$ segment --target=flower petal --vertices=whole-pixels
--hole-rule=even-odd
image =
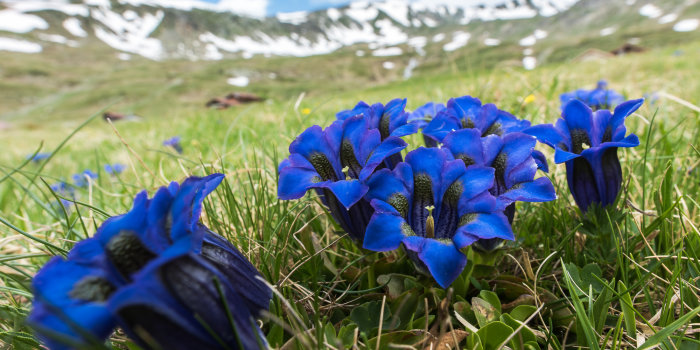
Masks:
[[[424,263],[435,280],[442,288],[446,288],[450,286],[455,279],[460,275],[466,265],[467,259],[465,255],[459,251],[451,240],[445,240],[425,239],[422,248],[418,253],[419,259]]]
[[[359,181],[365,181],[384,160],[390,156],[397,154],[407,147],[407,143],[398,137],[391,136],[386,139],[377,147],[373,150],[360,173]]]
[[[449,149],[452,154],[456,159],[462,159],[467,167],[473,164],[484,165],[484,158],[482,144],[481,133],[476,129],[461,129],[450,133],[442,140],[445,148]]]
[[[542,172],[548,173],[549,171],[547,159],[545,155],[541,152],[537,150],[533,150],[532,155],[537,165],[538,169],[544,171]]]
[[[476,217],[468,223],[458,228],[458,232],[463,231],[478,238],[483,239],[500,238],[510,240],[514,240],[514,235],[508,220],[504,214],[499,212],[500,213],[484,213],[476,214]]]
[[[371,219],[367,227],[363,243],[363,248],[375,251],[390,251],[398,248],[404,238],[411,234],[410,230],[405,220],[387,203],[376,199],[372,201],[372,205],[376,210]]]
[[[516,201],[533,202],[542,202],[554,200],[556,199],[556,194],[553,186],[550,180],[545,177],[541,177],[533,181],[520,183],[499,196],[498,200],[506,200],[506,205]]]
[[[316,170],[298,167],[284,167],[279,175],[278,186],[278,198],[285,200],[302,198],[309,188],[312,188],[315,183],[322,181]]]
[[[341,204],[347,209],[348,209],[363,197],[367,192],[369,188],[358,180],[352,179],[353,180],[331,181],[327,181],[316,183],[311,186],[313,188],[322,188],[330,190],[336,197]]]

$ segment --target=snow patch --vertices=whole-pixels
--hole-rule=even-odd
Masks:
[[[164,54],[162,43],[157,39],[148,37],[159,26],[164,16],[164,12],[160,9],[155,15],[148,13],[141,17],[136,17],[132,20],[126,20],[125,18],[105,7],[92,10],[92,17],[110,30],[95,25],[94,30],[97,37],[108,45],[118,50],[140,55],[153,60],[158,60],[162,58]]]
[[[410,79],[408,78],[412,77],[413,71],[418,65],[418,60],[415,58],[411,58],[409,61],[408,65],[404,68],[403,74],[403,78],[406,79]]]
[[[409,27],[410,23],[408,19],[408,11],[409,9],[406,2],[401,0],[386,0],[388,1],[374,3],[374,6],[383,12],[388,16],[405,27]]]
[[[341,13],[338,9],[334,8],[329,8],[326,12],[327,17],[331,20],[335,22],[336,21],[340,18],[342,14]]]
[[[395,63],[394,63],[390,61],[386,61],[382,63],[382,66],[384,69],[391,70],[395,68]]]
[[[343,46],[339,43],[330,41],[323,37],[318,37],[315,43],[305,38],[300,38],[297,42],[287,37],[273,37],[261,32],[256,32],[257,40],[255,40],[249,36],[235,36],[232,40],[221,38],[211,33],[206,33],[199,36],[200,41],[213,44],[221,50],[229,52],[241,52],[244,58],[250,58],[256,54],[303,57],[313,55],[326,54],[334,51]]]
[[[80,20],[77,18],[71,17],[66,19],[63,23],[63,27],[72,35],[76,37],[87,37],[88,33],[83,29]]]
[[[659,24],[663,24],[670,23],[674,21],[678,18],[678,15],[673,13],[662,16],[663,17],[659,18],[658,22]]]
[[[548,32],[540,29],[536,29],[533,34],[534,37],[538,40],[540,40],[545,38],[548,36]]]
[[[677,32],[688,32],[693,31],[697,29],[700,23],[700,20],[696,19],[686,19],[678,22],[674,25],[673,30]]]
[[[613,34],[618,29],[615,27],[607,27],[600,30],[600,36],[607,36]]]
[[[525,57],[524,57],[522,61],[523,67],[527,70],[531,70],[535,68],[536,66],[536,58],[529,56]]]
[[[365,56],[365,51],[363,50],[357,50],[355,53],[355,54],[357,57],[361,57]]]
[[[292,24],[297,25],[304,23],[308,20],[308,12],[304,11],[295,11],[297,12],[279,13],[275,16],[280,22]]]
[[[62,44],[66,45],[70,47],[77,47],[79,46],[78,42],[74,41],[75,40],[70,40],[63,36],[57,34],[53,34],[39,33],[38,35],[39,39],[55,43]]]
[[[48,23],[43,19],[35,15],[27,14],[11,9],[0,10],[0,31],[7,31],[17,33],[27,33],[33,30],[38,29],[44,30],[49,28]]]
[[[2,2],[10,8],[20,12],[53,11],[61,12],[69,16],[79,16],[86,17],[89,15],[89,11],[88,7],[82,4],[72,4],[65,1],[55,1],[33,0],[6,0]],[[89,5],[88,0],[84,3]]]
[[[346,11],[345,9],[345,14],[354,20],[360,23],[364,23],[374,19],[378,16],[379,12],[377,8],[371,7],[365,3],[363,7],[361,3],[351,3],[350,7]],[[356,5],[359,4],[359,6]]]
[[[646,17],[652,18],[656,18],[662,15],[662,10],[656,6],[652,4],[646,4],[639,9],[639,14]]]
[[[501,42],[499,39],[491,38],[487,38],[485,39],[484,40],[484,44],[487,46],[497,46],[501,44]]]
[[[244,76],[240,76],[238,77],[234,77],[227,79],[227,83],[234,86],[241,87],[245,87],[249,85],[250,80],[248,77]]]
[[[424,36],[417,36],[419,37],[415,37],[408,39],[407,44],[413,48],[420,56],[425,56],[426,54],[424,47],[426,46],[428,39]]]
[[[446,36],[444,33],[439,33],[435,35],[434,35],[432,39],[433,42],[440,42],[444,40]]]
[[[534,35],[530,35],[524,38],[519,41],[519,45],[524,46],[531,46],[535,44],[537,40]]]
[[[464,32],[458,31],[453,34],[452,41],[448,43],[443,46],[443,50],[449,52],[454,51],[464,46],[466,46],[472,34]]]
[[[123,61],[127,61],[131,60],[132,56],[130,54],[124,53],[119,53],[117,56],[117,58]]]
[[[42,51],[42,46],[36,43],[24,40],[13,39],[13,38],[0,37],[0,51],[8,51],[26,53],[38,53]]]
[[[204,59],[207,60],[219,60],[223,59],[223,54],[219,51],[217,46],[213,44],[209,43],[205,45],[205,50]]]
[[[383,48],[375,50],[372,53],[373,56],[377,56],[381,57],[386,56],[394,56],[401,55],[403,52],[401,48],[397,47],[389,47],[387,48]]]

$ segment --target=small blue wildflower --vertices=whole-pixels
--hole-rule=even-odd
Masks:
[[[420,130],[424,129],[428,124],[437,114],[446,109],[445,105],[440,103],[429,102],[424,105],[418,108],[409,114],[408,118],[408,122],[412,123],[417,125]],[[437,147],[437,142],[431,138],[423,134],[424,141],[427,147]]]
[[[405,162],[398,164],[394,170],[381,169],[370,179],[368,196],[375,211],[367,228],[363,248],[375,251],[390,251],[403,246],[419,271],[431,275],[441,287],[446,288],[461,274],[468,260],[462,250],[479,239],[514,239],[510,225],[503,212],[503,208],[489,190],[494,185],[494,168],[475,166],[467,168],[462,160],[455,160],[447,150],[435,148],[419,148],[407,154]]]
[[[382,141],[380,131],[372,126],[370,119],[361,113],[342,120],[337,120],[330,126],[325,129],[315,125],[307,129],[292,142],[289,148],[290,156],[279,165],[278,198],[285,200],[301,198],[307,191],[314,189],[321,197],[322,202],[329,210],[333,218],[354,240],[362,242],[366,226],[373,211],[368,201],[363,199],[369,188],[365,183],[377,168],[384,165],[387,158],[399,154],[407,145],[402,139],[391,135]]]
[[[61,181],[51,185],[50,187],[53,192],[62,197],[68,197],[73,198],[75,194],[74,188],[63,181]],[[68,208],[74,202],[63,198],[59,199],[61,205],[65,208]]]
[[[181,154],[183,153],[183,149],[180,143],[181,137],[179,136],[175,136],[163,141],[163,145],[167,147],[172,147],[177,153]]]
[[[117,175],[123,172],[126,168],[123,164],[117,163],[113,163],[115,164],[105,164],[104,167],[105,172],[111,175]]]
[[[570,101],[575,99],[581,101],[594,110],[603,109],[610,109],[625,101],[625,97],[617,92],[608,88],[608,83],[604,80],[600,80],[597,84],[596,89],[590,90],[581,89],[561,94],[560,97],[562,108]]]
[[[93,180],[98,178],[98,174],[88,169],[87,169],[83,171],[83,172],[71,175],[75,186],[80,187],[87,187],[89,182],[89,180]]]
[[[454,158],[462,160],[468,169],[472,167],[489,167],[495,169],[495,181],[489,191],[499,202],[499,206],[504,207],[504,213],[512,225],[514,217],[516,201],[531,202],[542,202],[556,199],[556,193],[550,180],[546,177],[535,178],[538,167],[537,162],[533,156],[536,139],[532,136],[517,132],[508,133],[503,136],[493,135],[481,137],[481,132],[476,129],[461,129],[447,135],[443,140],[444,148],[450,151]],[[477,241],[474,246],[486,251],[490,251],[496,248],[502,243],[502,239],[495,238]]]
[[[572,100],[565,105],[560,119],[553,125],[549,124],[537,125],[523,131],[555,149],[555,163],[566,163],[568,184],[576,203],[582,212],[586,212],[590,205],[595,203],[604,207],[613,203],[618,195],[622,181],[622,170],[617,154],[617,147],[635,147],[639,145],[639,138],[634,134],[626,135],[625,119],[644,104],[644,99],[637,99],[618,104],[613,113],[606,109],[593,111],[580,100]]]
[[[27,155],[26,159],[30,160],[35,163],[38,163],[50,157],[51,155],[51,153],[35,153],[37,154],[33,154]]]
[[[28,321],[44,343],[53,349],[92,348],[101,344],[118,326],[142,348],[169,348],[249,349],[266,343],[253,318],[269,307],[271,292],[253,265],[229,242],[199,222],[203,200],[224,178],[220,173],[201,178],[192,176],[180,184],[175,182],[158,190],[151,200],[144,191],[137,195],[132,209],[126,214],[110,218],[101,225],[94,237],[77,243],[65,259],[56,256],[38,272],[32,283],[35,299]]]

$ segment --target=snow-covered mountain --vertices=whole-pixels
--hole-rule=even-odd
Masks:
[[[265,11],[252,5],[246,7],[234,6],[234,1],[224,1],[214,4],[193,0],[168,1],[163,0],[0,0],[0,50],[40,54],[46,45],[58,45],[76,50],[83,46],[99,44],[113,48],[121,59],[128,59],[135,55],[154,60],[174,59],[215,60],[231,57],[251,58],[256,55],[305,56],[327,54],[346,48],[360,55],[388,56],[406,54],[425,55],[425,47],[431,45],[448,52],[457,50],[471,42],[487,46],[497,46],[506,41],[516,42],[523,47],[531,46],[548,36],[551,28],[536,28],[525,33],[515,29],[509,22],[527,19],[541,19],[544,24],[549,17],[562,16],[578,7],[586,7],[586,2],[607,3],[599,0],[472,0],[439,2],[428,0],[388,0],[381,2],[353,2],[348,6],[313,12],[280,13],[274,17],[259,17]],[[685,21],[680,29],[693,31],[698,25],[698,19],[681,18],[678,13],[668,13],[653,4],[636,4],[631,0],[620,0],[618,6],[638,6],[640,18],[660,18],[669,22]],[[473,30],[481,22],[496,22],[500,26],[490,32]],[[600,28],[602,34],[615,30],[611,28]]]

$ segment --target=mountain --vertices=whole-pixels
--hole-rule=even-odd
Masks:
[[[194,0],[167,1],[163,0],[89,0],[71,1],[49,0],[1,0],[0,13],[0,50],[33,53],[41,53],[45,46],[58,45],[75,50],[91,45],[105,45],[116,51],[119,58],[126,60],[135,55],[154,60],[180,59],[199,60],[220,60],[226,58],[251,58],[257,55],[300,56],[321,55],[352,47],[357,55],[393,56],[405,53],[424,55],[427,46],[431,43],[446,52],[456,51],[471,42],[486,46],[497,46],[506,41],[516,41],[522,46],[531,46],[556,31],[545,26],[524,33],[511,23],[528,19],[550,25],[562,24],[561,18],[565,19],[565,34],[595,19],[579,15],[582,9],[604,9],[601,14],[604,18],[618,11],[634,13],[636,21],[651,21],[658,25],[677,25],[679,30],[695,30],[698,20],[681,18],[686,9],[697,5],[697,1],[673,1],[646,3],[585,0],[536,0],[462,1],[460,5],[446,5],[427,0],[409,2],[405,0],[389,0],[382,2],[353,2],[345,7],[312,12],[281,13],[274,17],[260,18],[233,12],[234,7],[216,5]],[[603,35],[610,35],[618,26],[613,25],[596,29]],[[482,30],[487,22],[496,23],[492,30]]]

